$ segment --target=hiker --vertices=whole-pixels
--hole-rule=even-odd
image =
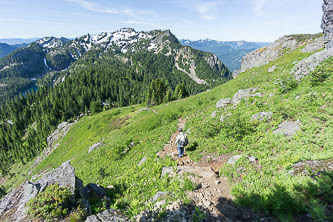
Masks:
[[[178,153],[178,157],[180,158],[184,156],[184,147],[188,144],[188,140],[186,135],[183,131],[182,128],[178,128],[178,131],[179,133],[176,138],[175,144],[177,144]]]

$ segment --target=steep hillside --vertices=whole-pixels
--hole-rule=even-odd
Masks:
[[[289,49],[264,65],[248,69],[236,78],[211,90],[191,97],[149,108],[140,105],[114,109],[95,115],[85,116],[74,124],[63,138],[50,140],[49,147],[37,161],[14,165],[1,181],[7,192],[34,174],[36,179],[44,176],[43,172],[59,166],[69,160],[75,170],[75,175],[82,180],[84,185],[96,183],[106,188],[110,207],[121,211],[134,221],[221,221],[225,220],[242,221],[313,221],[330,221],[332,217],[333,177],[332,173],[333,155],[332,146],[333,124],[332,120],[333,112],[332,105],[333,61],[330,57],[332,51],[319,49],[310,53],[306,50],[313,40],[312,36],[304,36],[295,48]],[[179,160],[175,159],[176,150],[172,144],[177,126],[183,126],[188,135],[190,143],[186,149],[187,156]],[[93,214],[100,212],[106,213],[102,198],[97,202],[89,202]],[[297,80],[297,66],[312,65],[313,72],[308,70]],[[316,62],[319,54],[321,59],[320,65]],[[88,221],[103,215],[91,216]],[[305,63],[312,58],[312,63]]]
[[[240,69],[241,61],[243,56],[250,52],[268,45],[268,43],[260,42],[233,41],[218,41],[206,39],[204,40],[193,41],[189,40],[180,40],[181,44],[200,50],[213,53],[217,55],[220,60],[223,61],[230,71],[235,71]]]
[[[33,80],[45,77],[41,84],[46,84],[53,85],[53,83],[61,81],[64,77],[75,70],[75,64],[83,64],[92,62],[92,58],[96,62],[100,59],[113,59],[117,58],[119,62],[131,64],[132,67],[140,71],[151,74],[150,65],[153,63],[158,66],[162,63],[168,63],[169,67],[158,73],[153,77],[174,76],[178,76],[176,82],[180,84],[179,77],[184,80],[188,77],[193,80],[195,84],[205,86],[196,86],[197,88],[206,89],[211,87],[218,82],[223,82],[231,78],[230,73],[223,63],[216,58],[213,54],[198,51],[188,47],[183,47],[176,38],[170,31],[161,31],[157,30],[149,32],[137,32],[132,29],[124,29],[111,33],[106,32],[94,35],[87,35],[71,40],[63,38],[47,37],[34,42],[28,46],[18,50],[4,58],[0,59],[0,81],[9,80],[12,78],[23,78],[26,80]],[[23,91],[25,89],[20,89],[16,94]],[[0,93],[0,99],[4,97]]]
[[[297,34],[299,35],[290,35],[284,36],[279,39],[271,44],[267,46],[253,51],[242,58],[241,67],[242,68],[233,75],[236,76],[241,72],[244,72],[249,69],[254,67],[258,67],[266,64],[278,58],[283,55],[287,52],[298,48],[302,46],[307,46],[301,52],[314,52],[324,47],[324,41],[323,36],[320,32],[319,34],[311,35]]]

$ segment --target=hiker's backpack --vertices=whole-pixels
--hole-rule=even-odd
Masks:
[[[180,139],[179,142],[180,146],[184,147],[184,146],[188,145],[188,139],[186,135],[187,134],[183,134]]]

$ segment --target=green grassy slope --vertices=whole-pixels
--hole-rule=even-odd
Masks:
[[[290,83],[295,83],[289,74],[294,65],[292,63],[310,55],[297,49],[264,66],[251,69],[225,84],[206,92],[185,99],[154,107],[158,114],[150,111],[138,111],[143,107],[135,106],[111,110],[92,116],[85,117],[75,124],[56,150],[35,169],[35,173],[59,166],[65,161],[70,160],[76,171],[85,184],[93,182],[106,186],[113,185],[119,187],[119,193],[115,194],[113,207],[125,209],[128,215],[133,216],[148,207],[145,202],[158,191],[168,191],[174,194],[170,196],[170,201],[179,198],[185,200],[182,182],[176,179],[160,178],[161,167],[176,165],[169,159],[159,159],[156,155],[169,140],[177,125],[177,117],[187,118],[186,129],[191,129],[188,135],[191,149],[187,153],[192,159],[199,160],[204,153],[250,155],[258,158],[258,163],[252,164],[244,157],[233,166],[225,165],[220,172],[222,176],[228,177],[232,186],[236,202],[277,217],[287,219],[298,213],[316,214],[313,209],[320,209],[324,206],[318,202],[332,204],[332,198],[327,200],[321,196],[332,197],[332,177],[323,177],[314,179],[309,176],[292,176],[287,173],[293,164],[299,161],[333,159],[333,96],[332,92],[333,76],[333,59],[330,59],[313,73],[294,86]],[[220,98],[231,98],[238,90],[256,87],[263,97],[253,97],[243,101],[234,109],[216,109],[215,104]],[[287,137],[271,134],[284,120],[301,120],[301,129],[294,137]],[[272,120],[260,121],[251,121],[251,116],[255,113],[273,111]],[[312,76],[322,72],[330,74],[326,80],[315,86],[310,85]],[[92,145],[103,140],[103,147],[88,154],[88,148]],[[219,120],[221,115],[232,114],[223,123]],[[148,160],[141,166],[136,165],[145,155]],[[273,73],[268,73],[267,69],[274,65],[278,66]],[[211,117],[211,112],[219,110],[217,117]]]

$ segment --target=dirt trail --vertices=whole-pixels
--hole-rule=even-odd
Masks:
[[[228,183],[226,179],[218,177],[218,172],[221,167],[225,164],[230,156],[226,155],[215,157],[217,156],[209,155],[205,156],[198,162],[193,162],[187,154],[186,156],[186,148],[185,151],[185,156],[179,159],[177,149],[175,142],[178,133],[177,131],[172,134],[169,144],[165,144],[163,151],[159,152],[157,155],[161,157],[170,156],[173,160],[178,161],[177,173],[180,174],[187,173],[194,174],[191,178],[199,187],[194,191],[189,193],[189,196],[197,206],[201,207],[209,211],[210,214],[216,218],[225,218],[225,215],[221,212],[225,211],[222,208],[226,206],[220,202],[222,200],[228,200],[232,201],[232,196],[230,193],[230,188]],[[186,121],[180,117],[178,125],[178,128],[182,128],[184,129]]]

